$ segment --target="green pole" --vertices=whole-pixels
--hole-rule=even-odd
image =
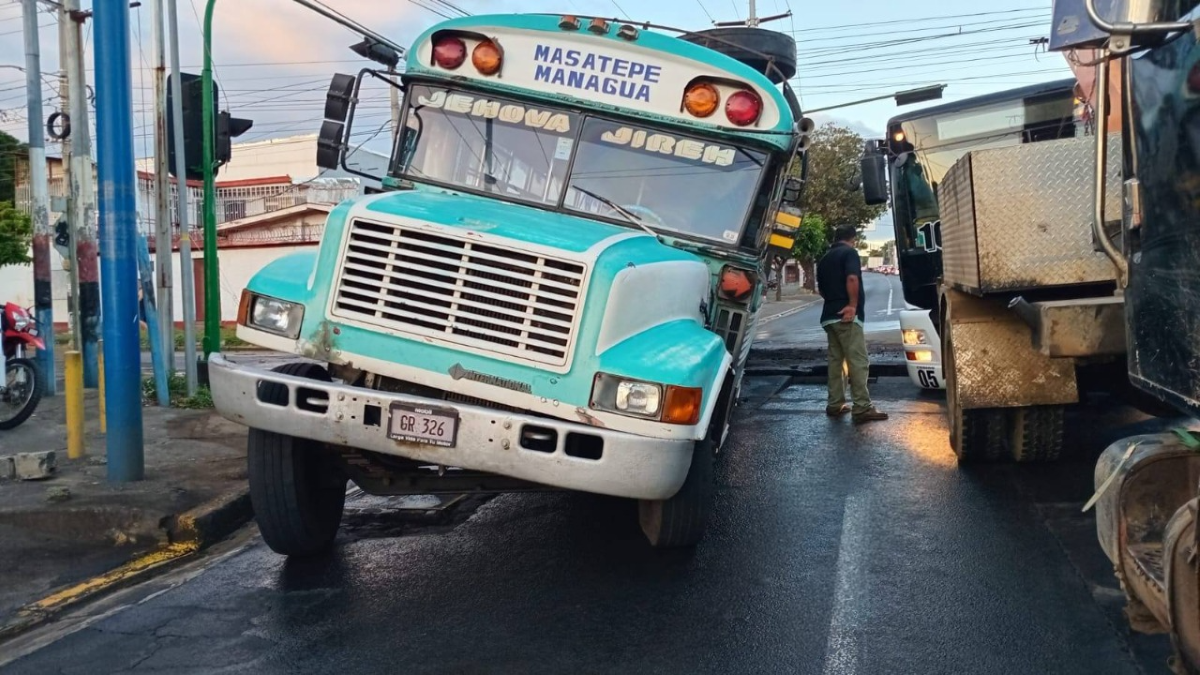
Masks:
[[[203,30],[202,104],[203,108],[203,193],[204,303],[205,330],[203,344],[203,354],[206,362],[211,353],[220,351],[220,325],[221,311],[216,222],[215,167],[215,129],[211,48],[212,44],[212,23],[215,0],[207,0]]]

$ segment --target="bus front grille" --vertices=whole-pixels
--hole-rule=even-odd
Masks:
[[[584,264],[504,248],[500,245],[392,224],[353,220],[331,311],[334,316],[409,335],[445,341],[468,349],[555,366],[568,365],[586,272]]]

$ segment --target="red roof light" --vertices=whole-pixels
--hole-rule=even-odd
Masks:
[[[762,111],[763,104],[758,95],[750,91],[744,90],[730,95],[726,103],[726,115],[730,122],[738,126],[748,126],[758,121]]]
[[[457,69],[465,61],[467,52],[466,45],[462,40],[456,37],[442,37],[435,42],[433,49],[433,59],[436,65],[448,70]]]

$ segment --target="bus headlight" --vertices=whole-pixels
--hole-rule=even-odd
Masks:
[[[921,345],[928,344],[927,337],[925,331],[917,329],[905,329],[903,332],[903,345]]]
[[[658,420],[671,424],[694,425],[699,421],[703,390],[699,388],[680,387],[634,380],[599,372],[595,378],[591,400],[591,408],[628,416]]]
[[[661,411],[662,387],[658,384],[627,379],[599,372],[595,378],[592,396],[592,407],[610,412],[639,417],[657,419]]]
[[[239,323],[255,329],[293,339],[299,336],[304,314],[304,305],[244,291],[243,297],[239,313]]]

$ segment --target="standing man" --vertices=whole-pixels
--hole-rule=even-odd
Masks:
[[[865,314],[865,296],[861,276],[861,262],[856,246],[857,228],[843,224],[835,230],[835,241],[831,249],[819,262],[817,268],[818,289],[824,301],[821,322],[827,334],[829,359],[827,416],[839,418],[850,412],[855,424],[886,420],[888,416],[875,409],[870,399],[867,385],[869,370],[869,363],[863,326]],[[848,369],[853,403],[852,409],[846,404],[845,389],[845,373]]]

